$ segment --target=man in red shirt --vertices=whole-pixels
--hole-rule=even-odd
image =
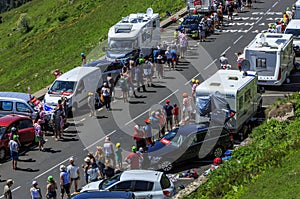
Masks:
[[[139,169],[140,167],[140,159],[142,163],[143,158],[142,156],[136,153],[137,149],[137,147],[136,146],[132,146],[132,152],[130,154],[129,153],[125,159],[126,162],[130,164],[130,169]]]

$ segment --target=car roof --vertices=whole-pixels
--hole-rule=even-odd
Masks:
[[[28,93],[14,92],[0,92],[0,97],[7,98],[7,97],[12,98],[22,99],[26,101],[29,101],[30,99],[30,97]]]
[[[159,181],[163,173],[158,171],[150,170],[128,170],[123,172],[120,177],[120,181],[135,180],[149,181],[156,182],[154,181]]]
[[[61,76],[56,79],[56,81],[77,81],[83,77],[91,73],[95,72],[100,69],[96,67],[83,67],[79,66],[79,67],[74,68],[71,70],[67,72],[62,74]]]
[[[209,123],[201,123],[199,124],[195,124],[182,126],[174,130],[178,131],[176,132],[179,134],[186,136],[190,135],[193,132],[206,131],[209,127]]]
[[[20,120],[25,119],[31,119],[27,116],[13,114],[9,114],[11,115],[7,115],[0,118],[0,126],[8,126],[13,123]]]
[[[94,192],[83,192],[79,194],[72,197],[72,199],[77,199],[94,198],[96,199],[101,198],[122,198],[126,199],[129,198],[131,199],[134,194],[131,192],[124,192],[118,191],[114,192],[106,191],[96,191]]]

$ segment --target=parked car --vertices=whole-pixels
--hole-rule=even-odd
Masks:
[[[200,22],[203,17],[202,15],[189,15],[185,17],[183,21],[178,28],[179,31],[184,30],[185,30],[186,34],[191,37],[194,38],[199,38],[199,34],[198,27]]]
[[[96,183],[95,182],[90,186],[86,186],[82,188],[81,192],[97,191],[113,191],[111,192],[120,191],[130,191],[134,193],[136,198],[140,199],[141,198],[146,198],[159,199],[170,198],[176,194],[176,190],[173,183],[169,179],[163,172],[150,170],[128,170],[115,175],[112,178],[103,180]]]
[[[136,198],[134,194],[131,192],[116,192],[104,191],[102,192],[97,191],[93,192],[86,192],[80,193],[76,195],[72,196],[72,199],[100,199],[104,198],[107,199],[112,198],[117,199],[115,198],[122,199],[134,199]]]
[[[7,115],[1,118],[0,119],[0,160],[3,160],[6,156],[9,150],[8,144],[9,140],[9,135],[11,132],[11,128],[13,127],[17,128],[18,132],[19,140],[21,144],[22,145],[28,143],[33,143],[35,140],[35,133],[32,120],[28,117],[26,116],[11,114],[13,115]]]
[[[152,146],[148,147],[148,151],[149,157],[151,161],[151,167],[157,169],[161,169],[164,171],[169,171],[173,169],[175,165],[181,163],[190,159],[200,158],[201,159],[210,156],[217,157],[221,157],[225,151],[233,146],[232,139],[228,130],[227,130],[222,126],[208,126],[211,124],[208,122],[205,123],[182,126],[171,131],[153,144]]]

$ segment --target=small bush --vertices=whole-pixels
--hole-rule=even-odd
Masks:
[[[22,13],[19,18],[17,22],[17,30],[22,32],[25,33],[29,32],[31,29],[30,23],[31,19],[30,18],[27,14],[28,13]]]

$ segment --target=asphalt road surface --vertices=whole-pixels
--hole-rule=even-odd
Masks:
[[[116,99],[112,104],[112,111],[108,112],[104,109],[97,110],[97,119],[90,118],[88,115],[88,109],[81,110],[74,118],[69,121],[71,125],[64,133],[64,140],[56,142],[51,136],[46,136],[47,142],[45,145],[47,152],[39,152],[35,146],[23,153],[20,157],[19,170],[12,171],[10,160],[3,162],[0,166],[0,173],[2,181],[0,184],[1,188],[6,183],[2,180],[12,178],[15,182],[12,188],[14,197],[18,199],[29,198],[29,190],[32,180],[37,180],[44,195],[46,184],[47,176],[52,175],[58,182],[59,174],[59,166],[63,164],[67,165],[69,157],[74,156],[75,164],[81,165],[85,156],[89,152],[94,152],[97,146],[103,146],[104,142],[105,136],[110,136],[113,143],[120,142],[124,152],[123,157],[127,154],[134,142],[131,137],[133,133],[133,127],[135,124],[144,125],[144,119],[148,118],[150,112],[159,108],[163,105],[166,99],[170,99],[172,103],[176,103],[180,106],[183,92],[191,93],[191,86],[190,82],[192,78],[196,78],[202,81],[206,79],[217,71],[219,67],[219,58],[221,54],[225,52],[231,64],[235,67],[236,59],[234,53],[241,51],[254,38],[257,33],[267,29],[267,24],[274,21],[277,18],[282,18],[282,13],[286,7],[291,7],[293,0],[270,0],[266,1],[257,1],[251,9],[245,8],[242,12],[235,16],[233,21],[229,21],[225,20],[226,24],[221,32],[217,32],[207,38],[206,42],[199,43],[195,40],[189,40],[190,47],[184,59],[180,59],[180,63],[175,71],[165,69],[165,79],[154,79],[154,83],[157,87],[147,87],[147,92],[139,93],[140,98],[130,98],[129,103],[125,103],[120,98],[121,94],[118,88],[116,94]],[[275,99],[283,97],[289,93],[299,90],[298,74],[294,72],[291,84],[279,87],[267,88],[264,94],[263,105],[267,106],[273,103]],[[178,172],[197,167],[201,171],[208,167],[212,160],[207,159],[202,161],[192,161],[176,168],[174,172]],[[173,38],[173,34],[176,24],[162,30],[162,41],[170,42]],[[85,185],[82,179],[79,184]],[[81,177],[83,178],[81,169]]]

